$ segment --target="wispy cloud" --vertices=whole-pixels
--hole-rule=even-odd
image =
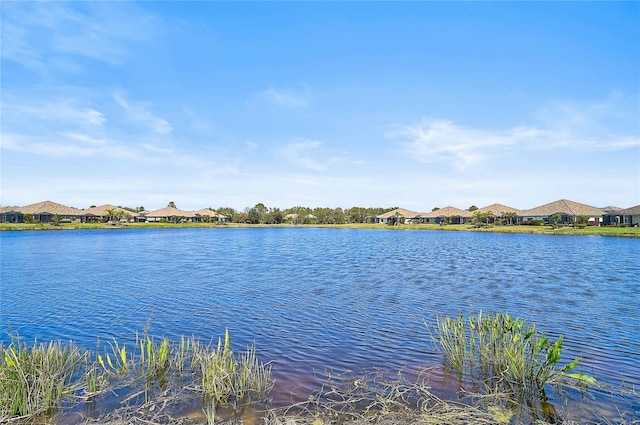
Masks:
[[[416,124],[400,127],[387,134],[391,138],[405,140],[406,150],[420,162],[452,162],[457,168],[461,169],[483,160],[497,149],[540,136],[541,131],[534,128],[519,127],[503,131],[489,131],[480,129],[460,127],[451,121],[439,120],[424,120]]]
[[[543,110],[538,114],[539,124],[515,127],[499,130],[459,126],[451,120],[425,120],[409,125],[397,126],[387,134],[388,138],[400,141],[404,146],[406,151],[418,161],[428,163],[443,162],[452,164],[460,170],[502,154],[504,150],[516,146],[523,149],[543,151],[561,148],[585,152],[622,150],[640,146],[640,133],[637,120],[631,117],[625,109],[610,102],[591,103],[587,104],[558,103]],[[618,121],[615,126],[611,126],[610,122],[615,117]]]
[[[113,93],[113,98],[124,111],[127,119],[132,122],[137,123],[150,128],[157,133],[165,135],[172,132],[173,128],[169,122],[164,119],[157,116],[151,111],[152,108],[150,104],[141,102],[133,102],[129,101],[125,98],[125,94],[121,92]]]
[[[26,153],[42,157],[48,156],[56,158],[89,157],[110,158],[152,164],[176,164],[180,166],[199,166],[207,163],[208,159],[178,147],[181,143],[170,135],[172,128],[168,122],[151,113],[151,105],[141,102],[126,100],[122,94],[110,98],[98,108],[87,101],[67,98],[61,99],[41,99],[28,101],[14,102],[19,97],[14,94],[11,99],[2,103],[1,110],[4,120],[0,135],[2,142],[0,148],[4,151]],[[118,116],[116,104],[124,111],[124,116]]]
[[[584,152],[595,151],[611,151],[631,148],[640,146],[640,123],[637,113],[640,100],[618,94],[614,94],[608,98],[598,101],[557,101],[540,110],[536,115],[549,136],[545,140],[541,140],[540,146],[548,148],[562,147]]]
[[[306,107],[310,105],[311,99],[311,91],[308,85],[303,85],[301,89],[296,90],[278,89],[273,87],[269,87],[261,92],[260,91],[260,96],[278,106],[294,108],[301,107]]]
[[[80,72],[83,68],[81,59],[90,59],[118,66],[128,57],[131,43],[139,43],[149,41],[157,32],[158,22],[156,18],[144,12],[134,4],[120,3],[116,6],[108,3],[84,3],[79,6],[56,2],[12,2],[3,5],[3,39],[2,58],[19,63],[27,69],[45,74],[55,71],[72,72]]]
[[[323,142],[303,139],[293,143],[289,144],[282,148],[280,152],[288,161],[295,165],[305,168],[317,171],[324,171],[332,164],[345,160],[343,154],[326,158],[326,154],[319,149],[323,146]]]
[[[3,114],[8,114],[12,121],[17,119],[16,115],[30,115],[33,117],[37,117],[38,121],[61,122],[72,122],[79,126],[87,125],[98,126],[102,125],[106,122],[106,118],[103,113],[90,106],[86,105],[85,103],[75,99],[62,98],[60,99],[47,100],[33,104],[21,103],[8,104],[3,101],[2,108]]]

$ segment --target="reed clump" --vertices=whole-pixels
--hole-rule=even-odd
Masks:
[[[476,316],[470,315],[466,320],[461,313],[457,318],[438,317],[436,331],[440,347],[446,364],[461,374],[467,372],[472,379],[478,379],[490,387],[499,388],[519,394],[528,393],[540,394],[547,383],[558,383],[565,378],[586,383],[596,383],[593,378],[583,374],[568,373],[580,363],[577,358],[570,363],[560,366],[563,336],[553,341],[543,333],[538,331],[535,324],[527,324],[524,319],[515,318],[505,313],[488,314],[484,315],[481,310]]]
[[[14,338],[8,346],[0,345],[0,422],[4,422],[14,418],[29,420],[36,417],[49,415],[59,408],[64,397],[70,395],[73,391],[77,374],[81,368],[86,355],[74,345],[57,342],[40,343],[34,342],[31,347],[18,338]]]
[[[203,395],[203,411],[209,424],[215,423],[216,410],[220,407],[230,407],[234,410],[255,399],[262,400],[266,398],[268,393],[273,386],[271,378],[271,366],[260,363],[256,356],[255,347],[249,347],[246,352],[236,356],[230,348],[230,338],[227,330],[225,333],[224,344],[220,338],[216,347],[206,346],[199,342],[193,342],[193,358],[192,365],[198,369],[200,376],[200,384],[197,388]]]
[[[65,398],[90,403],[103,394],[125,394],[123,416],[148,414],[149,420],[169,415],[165,409],[171,400],[202,400],[203,411],[211,413],[209,422],[213,423],[216,410],[220,408],[235,411],[252,401],[262,401],[272,387],[271,366],[258,361],[254,346],[238,354],[231,350],[229,332],[225,332],[224,344],[219,340],[217,346],[211,343],[205,344],[195,338],[181,338],[176,344],[167,338],[155,339],[145,332],[141,335],[136,334],[135,343],[129,346],[114,339],[94,352],[59,342],[28,345],[16,337],[8,346],[0,345],[0,423],[15,421],[31,421],[46,422],[59,411]]]

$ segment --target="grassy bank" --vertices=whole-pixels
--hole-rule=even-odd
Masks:
[[[358,223],[330,225],[297,225],[287,224],[267,225],[261,224],[257,225],[238,223],[132,223],[124,225],[113,225],[98,223],[62,223],[56,226],[51,224],[4,223],[0,225],[0,231],[23,230],[62,230],[85,229],[115,229],[164,228],[262,228],[266,227],[277,228],[295,228],[306,227],[350,229],[401,230],[462,231],[478,232],[565,235],[617,236],[622,237],[640,237],[640,227],[600,227],[590,226],[583,228],[565,227],[555,228],[551,226],[531,226],[527,225],[507,226],[476,227],[468,224],[460,225],[414,224],[405,224],[392,226],[381,224],[364,224]]]

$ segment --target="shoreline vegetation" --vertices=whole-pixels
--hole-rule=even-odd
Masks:
[[[115,339],[99,342],[95,350],[87,350],[70,343],[34,341],[31,346],[15,335],[9,344],[0,344],[0,423],[66,423],[71,414],[81,416],[81,424],[207,424],[322,425],[337,424],[360,425],[400,425],[445,423],[454,425],[528,423],[545,424],[574,424],[566,411],[549,405],[545,391],[557,393],[563,403],[566,391],[578,391],[584,395],[592,389],[601,390],[603,386],[587,375],[566,373],[578,365],[578,360],[561,366],[562,336],[553,342],[535,327],[505,313],[480,314],[466,317],[438,317],[436,326],[426,325],[434,344],[442,354],[444,366],[450,369],[459,387],[457,400],[444,400],[433,393],[429,384],[429,367],[424,366],[419,375],[410,378],[398,371],[326,372],[320,389],[312,392],[306,399],[286,406],[272,406],[270,396],[275,384],[271,374],[272,364],[259,361],[255,345],[241,352],[233,352],[228,331],[215,342],[204,343],[194,337],[181,337],[178,341],[148,336],[150,324],[128,344]],[[620,418],[606,418],[603,423],[629,423],[622,413]]]
[[[124,223],[113,224],[105,223],[63,223],[0,223],[0,231],[49,230],[109,229],[177,228],[322,228],[345,229],[394,230],[467,231],[472,232],[509,233],[531,234],[568,235],[614,236],[625,237],[640,237],[640,228],[636,227],[606,226],[588,226],[582,227],[547,225],[485,225],[479,226],[475,224],[398,224],[392,225],[373,223],[325,224],[291,224],[287,223],[275,224],[256,224],[225,222],[197,222],[175,223],[166,222]]]

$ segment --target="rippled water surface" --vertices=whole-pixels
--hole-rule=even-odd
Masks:
[[[73,340],[88,347],[95,346],[97,337],[129,339],[152,318],[151,334],[168,336],[193,335],[206,339],[219,337],[228,328],[235,346],[241,349],[254,342],[263,361],[275,360],[276,400],[303,397],[318,384],[318,372],[329,370],[360,370],[376,367],[411,370],[441,365],[425,325],[434,325],[436,315],[500,310],[536,322],[539,328],[553,335],[565,334],[566,361],[578,356],[583,360],[579,370],[611,385],[640,386],[640,239],[583,236],[555,236],[433,231],[400,231],[298,228],[226,228],[222,229],[143,229],[1,232],[0,339],[7,341],[7,331],[16,332],[28,340]],[[434,386],[448,387],[443,374],[441,383],[434,377]]]

